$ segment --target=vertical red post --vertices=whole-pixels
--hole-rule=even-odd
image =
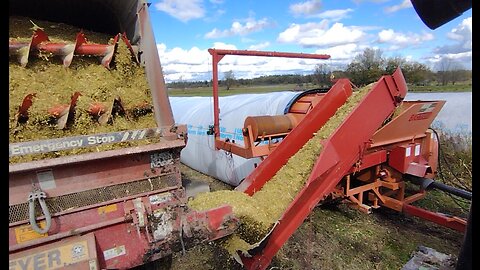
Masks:
[[[223,57],[223,55],[221,56],[216,53],[215,49],[208,49],[209,52],[212,56],[212,62],[213,70],[212,68],[213,86],[212,84],[213,90],[213,95],[214,117],[214,134],[215,138],[219,137],[220,136],[219,127],[219,109],[218,88],[218,63]]]

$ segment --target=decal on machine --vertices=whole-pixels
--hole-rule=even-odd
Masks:
[[[26,225],[20,226],[16,228],[15,227],[15,232],[16,240],[18,244],[29,241],[35,239],[46,237],[49,235],[47,234],[48,233],[40,234],[33,230],[32,226],[28,224]],[[39,226],[41,229],[45,228],[46,223],[44,220],[39,222]]]
[[[167,192],[168,193],[163,193],[150,196],[149,198],[150,204],[156,205],[157,204],[163,203],[169,201],[172,196],[172,194]]]
[[[104,214],[111,212],[117,211],[117,204],[113,204],[104,206],[98,208],[97,211],[99,215]]]
[[[125,245],[121,245],[121,246],[116,247],[103,251],[104,259],[107,260],[115,258],[119,256],[124,255],[126,254],[126,250]]]
[[[56,188],[56,185],[52,170],[49,170],[45,171],[37,172],[37,179],[42,190],[47,190]]]
[[[423,120],[426,119],[430,118],[430,115],[431,117],[433,111],[437,104],[436,102],[431,102],[433,103],[427,103],[422,105],[422,106],[417,113],[410,116],[409,121]]]
[[[88,259],[89,250],[88,249],[87,241],[78,241],[73,243],[60,246],[59,247],[41,251],[15,259],[9,261],[9,270],[34,269],[59,269],[71,264],[77,263]]]
[[[160,130],[150,128],[150,129],[133,130],[92,135],[86,135],[63,138],[23,142],[9,144],[9,157],[29,154],[44,153],[55,151],[59,151],[83,147],[96,146],[104,144],[116,143],[120,142],[136,140],[142,140],[142,139],[154,136],[160,132]]]

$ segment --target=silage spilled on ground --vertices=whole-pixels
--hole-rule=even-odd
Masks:
[[[104,125],[98,124],[87,111],[92,103],[100,102],[110,107],[116,97],[120,97],[123,107],[127,110],[143,104],[151,104],[151,95],[144,68],[133,61],[130,51],[124,41],[120,39],[112,62],[110,70],[101,65],[99,57],[93,56],[74,56],[72,63],[69,68],[64,68],[58,56],[43,54],[37,55],[32,51],[26,68],[21,67],[15,56],[11,56],[9,67],[9,143],[58,138],[72,136],[105,133],[117,131],[157,127],[152,112],[145,115],[135,116],[130,115],[124,116],[118,115],[114,116],[110,124]],[[149,140],[129,142],[41,154],[9,158],[11,163],[22,162],[82,153],[115,149],[157,142],[158,138]],[[61,104],[69,104],[72,93],[81,92],[76,108],[73,124],[63,130],[56,129],[48,114],[48,109]],[[69,25],[45,21],[35,20],[35,25],[42,27],[52,42],[74,43],[76,34],[82,30]],[[33,25],[29,18],[21,17],[10,17],[9,32],[10,41],[30,41]],[[16,116],[19,106],[26,95],[36,93],[29,111],[29,118],[27,123],[17,123]],[[110,35],[89,31],[83,31],[89,42],[101,44],[112,44],[113,39]]]
[[[206,210],[226,204],[231,205],[234,213],[241,221],[240,226],[236,233],[225,240],[222,244],[233,256],[237,256],[236,251],[246,252],[260,242],[269,232],[305,184],[316,161],[322,150],[322,140],[326,139],[338,128],[359,102],[373,86],[372,84],[353,92],[347,100],[314,136],[295,154],[285,164],[260,190],[251,196],[237,191],[220,191],[200,194],[194,199],[189,202],[189,206],[196,210]]]

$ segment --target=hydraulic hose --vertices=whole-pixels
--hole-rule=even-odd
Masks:
[[[472,198],[472,193],[465,190],[453,187],[445,184],[438,181],[433,181],[429,186],[429,187],[434,188],[447,192],[465,199],[471,200]]]
[[[447,185],[438,181],[431,179],[409,175],[405,175],[405,178],[413,183],[417,185],[420,185],[422,189],[429,189],[434,188],[460,197],[469,200],[473,199],[472,198],[472,193],[468,191]]]
[[[29,220],[33,230],[40,234],[43,234],[49,231],[51,224],[51,216],[45,201],[46,196],[45,192],[38,190],[35,191],[30,193],[28,197],[29,207]],[[40,206],[45,217],[46,224],[44,228],[42,230],[37,224],[35,214],[35,200],[38,199]]]

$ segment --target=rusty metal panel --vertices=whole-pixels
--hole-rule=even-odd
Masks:
[[[103,203],[126,197],[148,192],[169,189],[178,189],[178,185],[180,182],[180,175],[169,174],[160,176],[147,179],[115,185],[102,187],[46,199],[46,201],[50,214],[54,215],[95,204]],[[9,223],[13,223],[28,220],[28,202],[9,206]],[[41,216],[42,215],[40,206],[37,200],[35,201],[36,205],[35,209],[36,211],[35,216]]]
[[[34,169],[28,170],[19,170],[15,172],[10,171],[9,178],[9,205],[24,203],[32,189],[32,185],[39,186],[47,193],[48,197],[56,197],[68,194],[76,193],[98,188],[103,188],[109,186],[123,184],[129,182],[141,180],[179,172],[178,166],[180,157],[180,147],[156,150],[155,148],[134,154],[128,154],[128,149],[121,149],[124,151],[116,151],[119,155],[101,159],[91,159],[79,156],[79,161],[72,163],[65,163],[60,159],[57,166],[52,160],[45,161],[52,166],[34,166],[39,164],[37,163],[29,167]],[[181,182],[178,179],[177,186],[181,186]],[[85,154],[91,157],[93,155]]]

